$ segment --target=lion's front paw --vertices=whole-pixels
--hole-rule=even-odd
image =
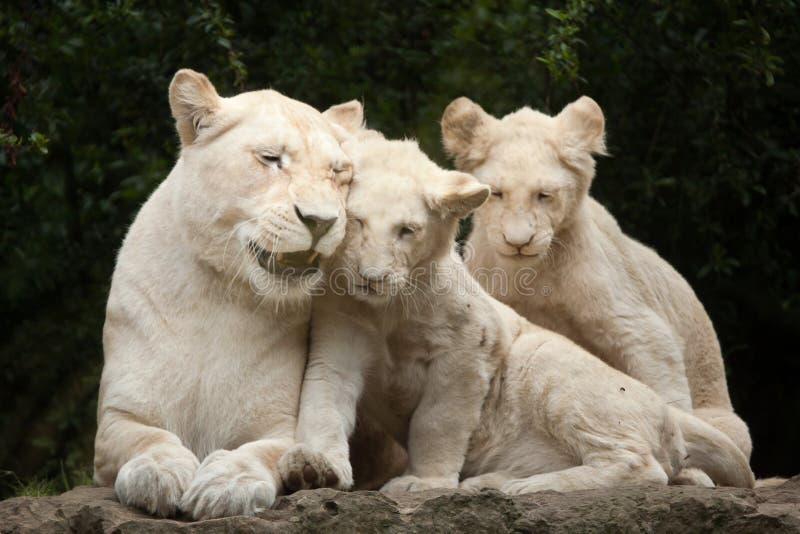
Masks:
[[[511,495],[519,495],[551,490],[560,491],[565,491],[561,488],[554,486],[553,481],[546,478],[542,478],[538,476],[534,476],[526,478],[511,479],[504,483],[500,489],[504,493]]]
[[[459,484],[459,488],[462,489],[475,492],[488,488],[495,489],[501,489],[505,483],[509,480],[509,478],[499,473],[489,473],[469,478],[464,480]]]
[[[438,488],[458,488],[458,482],[457,477],[448,477],[422,478],[411,475],[404,475],[393,479],[386,483],[380,490],[383,493],[415,492]]]
[[[238,515],[252,515],[271,506],[276,499],[277,490],[273,476],[254,456],[242,452],[220,450],[209,455],[200,466],[193,481],[181,500],[180,508],[197,520]]]
[[[323,487],[328,487],[341,490],[349,490],[353,484],[352,469],[348,459],[338,461],[326,454],[319,452],[315,452],[303,444],[297,444],[285,453],[279,461],[279,470],[284,484],[288,491],[294,492],[301,489],[313,489]]]
[[[192,480],[199,465],[197,458],[189,451],[175,451],[166,449],[144,453],[133,458],[123,465],[117,476],[114,487],[117,497],[121,503],[142,509],[152,514],[164,517],[175,515],[182,496]]]

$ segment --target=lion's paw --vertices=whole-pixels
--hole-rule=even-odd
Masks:
[[[386,483],[379,491],[385,493],[416,492],[439,488],[458,488],[458,482],[457,477],[448,477],[422,478],[411,475],[404,475],[393,479]]]
[[[511,479],[504,483],[500,489],[504,493],[511,495],[519,495],[557,489],[550,484],[544,482],[536,476],[525,478]]]
[[[302,489],[311,489],[326,487],[342,490],[349,490],[353,484],[352,468],[348,459],[338,461],[326,454],[319,452],[315,452],[304,444],[297,444],[285,453],[279,461],[279,469],[284,485],[288,491],[292,492]]]
[[[273,476],[257,459],[251,455],[237,451],[219,450],[206,457],[197,472],[193,481],[181,500],[180,508],[196,520],[241,515],[251,515],[268,508],[274,503],[277,494],[277,490]]]
[[[459,489],[462,489],[475,492],[488,488],[495,489],[501,489],[503,486],[509,479],[508,477],[498,473],[489,473],[469,478],[462,481],[459,485]]]
[[[711,478],[703,471],[697,468],[684,468],[673,478],[668,482],[672,485],[691,485],[710,488],[715,487],[715,485]]]
[[[118,473],[114,486],[115,492],[119,501],[124,504],[142,509],[151,514],[167,517],[175,515],[184,492],[190,484],[199,466],[197,458],[188,450],[180,451],[164,450],[166,451],[152,451],[136,456],[124,464]]]

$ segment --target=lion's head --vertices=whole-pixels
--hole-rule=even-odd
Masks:
[[[499,119],[488,114],[477,104],[464,97],[458,98],[447,107],[442,118],[443,141],[447,152],[454,157],[457,168],[473,174],[492,189],[492,197],[475,215],[476,222],[500,262],[509,267],[536,264],[547,255],[553,239],[570,221],[578,206],[586,196],[595,172],[595,164],[592,154],[604,154],[604,119],[601,109],[594,100],[585,96],[566,106],[558,115],[552,117],[526,107]]]
[[[473,210],[488,198],[490,189],[468,174],[441,169],[422,152],[414,140],[387,140],[376,131],[360,130],[342,146],[353,160],[355,172],[347,201],[348,227],[343,247],[337,255],[338,272],[343,274],[353,295],[372,304],[381,304],[412,289],[415,283],[415,271],[449,253],[452,249],[458,220]]]
[[[176,183],[173,206],[187,241],[200,259],[227,277],[253,283],[254,277],[267,286],[272,282],[281,282],[274,287],[290,288],[315,283],[322,279],[317,268],[319,257],[332,254],[343,239],[346,224],[344,200],[352,175],[352,163],[340,146],[343,132],[312,107],[270,90],[247,92],[228,98],[221,98],[206,76],[184,68],[176,74],[169,88],[169,99],[181,143],[181,156],[171,176]],[[271,287],[260,287],[266,293]]]

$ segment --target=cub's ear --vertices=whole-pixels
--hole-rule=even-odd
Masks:
[[[207,125],[214,114],[220,107],[221,99],[213,85],[204,74],[188,69],[181,69],[175,75],[169,87],[169,98],[172,114],[176,121],[176,128],[183,146],[189,145],[195,141],[200,130]]]
[[[484,111],[481,106],[465,97],[459,97],[448,105],[442,116],[441,125],[444,146],[447,153],[454,158],[456,167],[465,171],[470,171],[482,162],[488,155],[490,140],[490,127],[498,120]]]
[[[362,104],[356,100],[352,100],[348,102],[332,106],[322,113],[325,118],[332,124],[341,128],[350,135],[364,127],[364,112]]]
[[[490,196],[490,187],[481,183],[471,175],[455,171],[446,171],[444,175],[429,186],[428,203],[431,209],[440,212],[443,217],[451,217],[462,218],[483,204]]]
[[[603,112],[598,104],[592,99],[586,96],[582,96],[574,102],[567,105],[556,117],[559,129],[561,144],[567,150],[580,151],[591,154],[605,154],[605,133]]]

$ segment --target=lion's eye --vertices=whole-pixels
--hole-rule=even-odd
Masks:
[[[259,161],[263,164],[268,165],[274,165],[279,169],[283,169],[283,163],[281,155],[276,155],[272,153],[258,153],[256,156]]]
[[[331,167],[335,182],[340,185],[347,185],[351,183],[352,179],[352,165],[346,164],[339,164]]]
[[[415,234],[416,230],[413,228],[409,226],[404,226],[399,229],[399,234],[400,238],[410,236]]]
[[[501,191],[493,189],[491,193],[492,195],[493,196],[499,199],[501,199],[503,198],[503,194]]]
[[[540,201],[544,201],[548,200],[552,198],[552,194],[547,192],[539,192],[538,195],[538,200]]]
[[[357,228],[363,229],[364,225],[364,223],[362,219],[358,218],[351,218],[349,219],[359,227]]]

